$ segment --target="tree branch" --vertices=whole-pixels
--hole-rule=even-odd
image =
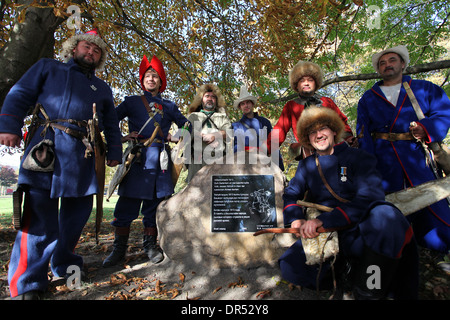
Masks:
[[[174,55],[174,54],[159,41],[155,39],[150,36],[145,32],[139,29],[135,24],[128,16],[125,12],[120,2],[118,0],[117,3],[122,11],[122,16],[130,25],[125,24],[127,23],[114,22],[110,22],[115,25],[133,31],[137,34],[142,38],[146,40],[155,44],[169,55],[180,67],[185,73],[187,80],[195,87],[195,82],[190,78],[189,72],[186,68]]]
[[[450,68],[450,60],[443,60],[441,61],[433,62],[414,66],[410,66],[405,70],[404,75],[408,75],[428,72],[437,70],[446,69]],[[343,76],[338,76],[324,81],[322,88],[335,83],[351,81],[364,81],[376,79],[380,79],[380,75],[377,73],[370,73],[368,74],[359,74]],[[267,104],[278,104],[278,103],[291,100],[297,97],[299,95],[296,93],[285,97],[265,102],[261,102],[262,105]]]

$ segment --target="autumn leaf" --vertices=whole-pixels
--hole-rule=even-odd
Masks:
[[[186,294],[186,300],[200,300],[201,298],[200,297],[190,298],[189,299],[188,294]]]
[[[271,290],[265,290],[261,291],[256,294],[256,298],[264,298],[270,296],[271,296]]]
[[[159,280],[157,280],[155,285],[155,289],[156,293],[161,293],[161,288],[162,282]]]
[[[364,2],[363,0],[353,0],[353,3],[357,5],[358,6],[363,6]]]
[[[173,299],[179,295],[179,291],[177,289],[173,289],[168,291],[172,293],[171,299]]]
[[[65,285],[62,285],[60,286],[56,286],[56,291],[61,292],[68,292],[72,291]]]
[[[245,285],[243,279],[240,277],[238,277],[238,281],[236,282],[235,282],[228,284],[228,288],[243,287],[247,287],[246,283]]]
[[[127,279],[125,275],[120,273],[121,274],[112,274],[110,277],[110,283],[113,285],[118,285],[126,283]]]

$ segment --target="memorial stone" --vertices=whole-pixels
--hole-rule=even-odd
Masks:
[[[255,267],[264,264],[275,265],[283,252],[297,240],[290,234],[266,234],[255,237],[254,232],[264,228],[283,227],[283,203],[282,196],[287,182],[285,177],[277,165],[270,162],[270,158],[261,154],[244,152],[235,154],[233,164],[214,164],[203,167],[183,190],[159,205],[157,213],[157,223],[159,227],[160,245],[169,259],[189,264],[203,264],[212,267]],[[244,157],[246,161],[238,161],[239,157]]]

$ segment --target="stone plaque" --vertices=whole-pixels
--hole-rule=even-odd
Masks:
[[[273,175],[212,175],[211,224],[211,232],[254,232],[263,229],[277,227],[275,202],[274,179]]]

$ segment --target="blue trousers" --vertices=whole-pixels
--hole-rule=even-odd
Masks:
[[[126,227],[130,226],[133,221],[139,216],[141,210],[143,217],[143,224],[145,228],[151,228],[156,227],[156,211],[158,206],[165,198],[158,198],[151,200],[145,200],[120,196],[117,202],[114,213],[114,219],[111,224],[116,227]]]
[[[53,274],[58,277],[64,277],[67,273],[67,267],[74,265],[81,269],[83,265],[83,258],[73,252],[92,210],[93,202],[93,195],[79,198],[71,198],[51,199],[49,190],[31,188],[25,193],[24,212],[22,219],[22,229],[18,231],[13,248],[9,265],[8,278],[11,296],[14,297],[32,290],[45,291],[48,284],[47,276],[49,263]]]
[[[446,200],[442,200],[419,211],[407,216],[407,218],[411,223],[413,227],[415,236],[417,240],[418,244],[429,249],[444,253],[450,252],[450,223],[449,218],[450,211],[449,206]],[[438,212],[442,217],[438,216]]]
[[[400,211],[395,207],[385,202],[378,202],[371,205],[362,221],[350,230],[339,231],[339,241],[340,255],[347,258],[356,260],[362,256],[366,248],[384,256],[394,259],[403,259],[409,263],[399,263],[405,269],[398,272],[410,275],[410,277],[400,276],[404,281],[413,283],[416,281],[418,260],[414,252],[415,248],[411,249],[410,243],[414,242],[412,229],[409,223]],[[317,280],[317,276],[319,276],[319,283],[323,284],[330,267],[329,263],[323,264],[319,274],[320,265],[305,265],[306,257],[302,245],[301,240],[298,240],[285,252],[279,260],[280,267],[283,278],[292,283],[313,289],[316,288]],[[408,256],[403,255],[405,246],[408,246]],[[409,284],[404,287],[411,287]]]

